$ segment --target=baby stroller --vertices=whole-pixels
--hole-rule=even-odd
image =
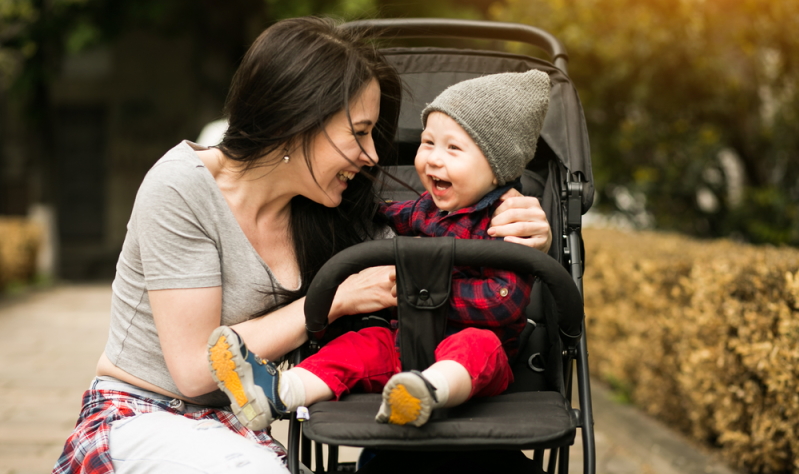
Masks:
[[[307,418],[292,417],[289,430],[288,463],[291,473],[300,473],[300,463],[310,467],[312,450],[316,459],[315,472],[353,471],[355,467],[339,465],[337,446],[353,446],[395,452],[472,452],[483,449],[497,454],[534,450],[531,472],[568,473],[569,449],[574,442],[577,429],[581,429],[584,472],[595,473],[595,448],[582,297],[583,251],[581,217],[592,205],[593,188],[589,146],[584,118],[578,96],[567,74],[567,54],[558,40],[545,31],[524,25],[474,21],[429,19],[362,20],[345,25],[350,28],[368,28],[372,36],[387,38],[460,37],[525,42],[543,49],[555,64],[521,55],[492,51],[422,47],[384,49],[385,56],[396,67],[410,93],[403,96],[397,140],[400,152],[397,167],[388,171],[423,191],[412,165],[421,134],[420,113],[422,108],[449,85],[486,74],[526,71],[535,68],[549,73],[552,85],[549,109],[535,155],[522,178],[523,194],[538,196],[552,226],[553,240],[549,255],[516,244],[494,241],[455,240],[450,238],[420,239],[398,237],[392,240],[366,242],[339,253],[321,269],[311,286],[305,302],[306,322],[312,341],[326,328],[328,311],[337,287],[347,276],[370,266],[397,264],[398,308],[403,370],[423,369],[433,362],[433,350],[443,335],[449,276],[453,265],[501,268],[536,275],[518,357],[512,361],[515,381],[502,396],[473,400],[454,408],[420,428],[375,423],[374,416],[380,404],[381,394],[351,394],[338,401],[313,404]],[[383,197],[394,200],[415,199],[416,194],[395,185]],[[580,409],[572,407],[572,379],[576,380]],[[323,444],[328,446],[327,471],[323,465]]]

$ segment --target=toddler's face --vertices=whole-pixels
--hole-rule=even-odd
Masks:
[[[449,116],[440,112],[431,112],[428,116],[425,129],[422,133],[420,146],[415,159],[415,168],[424,186],[440,209],[447,211],[454,211],[475,204],[486,194],[498,186],[490,166],[481,150],[468,133]]]

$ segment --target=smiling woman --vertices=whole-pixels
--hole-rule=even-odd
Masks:
[[[233,79],[224,110],[229,125],[220,144],[211,148],[184,141],[167,152],[150,170],[139,188],[114,279],[109,339],[97,367],[97,376],[84,398],[84,410],[53,472],[174,472],[178,465],[192,472],[287,472],[282,462],[283,448],[265,432],[245,428],[228,409],[228,398],[218,390],[209,370],[206,344],[212,332],[221,325],[233,327],[253,353],[274,361],[307,341],[303,308],[305,293],[318,269],[336,253],[356,243],[388,235],[385,226],[374,219],[379,203],[375,183],[379,173],[378,156],[387,157],[393,150],[401,88],[397,74],[369,42],[329,20],[314,17],[280,21],[263,32],[249,49]],[[375,267],[350,277],[340,286],[328,317],[331,322],[344,315],[370,313],[395,305],[393,267]],[[527,237],[527,245],[548,247],[551,237],[540,207],[533,198],[509,197],[497,212],[496,235]]]
[[[318,268],[339,250],[364,240],[384,235],[384,229],[372,221],[378,205],[373,184],[379,154],[389,154],[396,125],[400,95],[399,78],[372,46],[326,19],[304,18],[283,21],[267,29],[251,46],[233,80],[225,109],[228,127],[220,144],[211,148],[184,141],[162,157],[148,173],[139,189],[114,280],[109,340],[97,366],[97,377],[86,395],[83,414],[53,472],[83,472],[89,465],[116,471],[173,472],[178,464],[199,472],[285,472],[282,447],[264,431],[255,432],[241,425],[226,408],[227,398],[216,389],[205,354],[208,337],[219,324],[232,325],[257,353],[275,360],[306,341],[302,296]],[[380,267],[354,276],[343,285],[329,317],[375,311],[397,304],[391,293],[393,267]]]

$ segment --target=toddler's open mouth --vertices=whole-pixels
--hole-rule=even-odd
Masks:
[[[436,177],[430,177],[433,182],[434,187],[438,190],[444,191],[452,186],[452,182],[442,180]]]

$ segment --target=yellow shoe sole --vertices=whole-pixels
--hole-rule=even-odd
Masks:
[[[255,384],[251,365],[246,361],[238,349],[231,346],[238,343],[238,338],[230,328],[223,326],[216,329],[209,338],[207,350],[209,366],[213,378],[217,385],[228,397],[231,403],[231,409],[239,421],[246,427],[254,431],[266,429],[273,422],[268,401],[262,389]]]

